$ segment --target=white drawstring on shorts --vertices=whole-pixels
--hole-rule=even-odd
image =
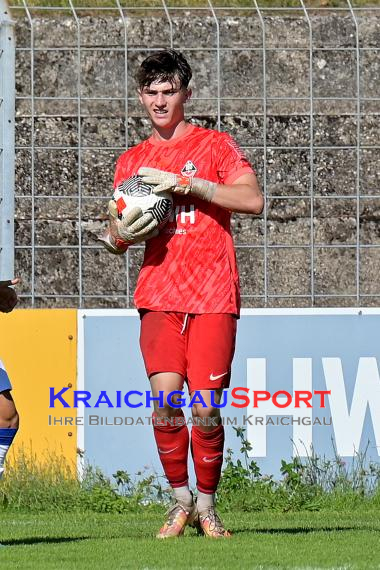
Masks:
[[[186,313],[185,316],[183,324],[181,331],[180,335],[181,334],[185,334],[184,333],[186,329],[188,317],[188,313]]]

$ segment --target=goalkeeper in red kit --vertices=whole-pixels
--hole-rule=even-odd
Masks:
[[[164,394],[165,407],[155,407],[153,426],[159,456],[176,501],[157,537],[162,538],[181,536],[187,524],[195,525],[208,537],[221,538],[230,536],[215,510],[215,497],[223,461],[224,431],[218,408],[213,405],[220,402],[223,390],[229,386],[237,323],[240,307],[238,270],[230,227],[231,212],[261,214],[264,202],[253,169],[235,142],[228,134],[195,126],[184,120],[184,108],[191,95],[189,84],[192,74],[190,66],[181,53],[170,49],[155,52],[142,62],[137,76],[139,98],[151,121],[152,131],[151,137],[126,152],[118,159],[115,176],[115,187],[133,175],[140,175],[143,181],[154,186],[154,192],[172,192],[175,216],[157,235],[156,224],[149,213],[134,212],[124,220],[118,220],[115,202],[110,202],[110,228],[102,240],[107,248],[114,253],[123,253],[131,243],[147,240],[144,259],[135,291],[135,303],[141,318],[140,344],[153,395]],[[193,406],[192,412],[194,420],[190,435],[181,409],[165,403],[170,392],[182,389],[185,381],[191,395],[198,390],[207,406],[200,403]],[[190,444],[197,482],[197,499],[195,503],[188,484],[188,454]]]

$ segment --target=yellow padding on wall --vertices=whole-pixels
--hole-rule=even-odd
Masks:
[[[48,451],[64,455],[73,467],[76,463],[77,431],[74,425],[48,426],[49,415],[59,417],[76,417],[76,410],[68,408],[49,409],[49,387],[55,387],[56,391],[64,387],[71,386],[70,390],[65,393],[65,399],[72,406],[72,394],[76,386],[77,350],[77,311],[73,309],[16,309],[10,314],[0,314],[0,359],[4,363],[13,386],[12,394],[20,414],[20,428],[14,444],[15,454],[22,447],[27,450],[31,449],[42,459],[47,456]]]

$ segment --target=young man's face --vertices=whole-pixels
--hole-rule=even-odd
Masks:
[[[184,104],[191,94],[191,90],[181,87],[179,79],[177,77],[174,82],[154,82],[147,86],[139,90],[139,99],[145,108],[154,126],[158,128],[174,128],[178,123],[184,119]]]

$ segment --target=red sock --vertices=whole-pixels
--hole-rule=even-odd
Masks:
[[[163,421],[160,425],[160,420],[155,413],[152,414],[153,422],[154,434],[160,459],[166,476],[170,485],[172,488],[184,486],[188,484],[188,469],[187,465],[188,459],[189,437],[189,432],[187,426],[183,421],[184,416],[182,410],[180,415],[173,419],[173,424]]]
[[[204,493],[211,494],[215,493],[219,482],[223,460],[224,434],[224,426],[221,424],[209,432],[204,431],[197,426],[192,426],[191,441],[191,448],[194,464],[197,481],[197,486],[198,490]]]

